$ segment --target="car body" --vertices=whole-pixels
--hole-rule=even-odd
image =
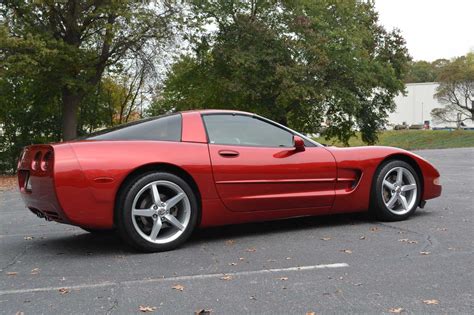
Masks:
[[[373,146],[347,148],[325,147],[298,133],[262,117],[246,112],[216,110],[194,110],[150,120],[82,140],[54,144],[29,146],[24,149],[18,165],[19,188],[25,204],[34,213],[49,220],[70,224],[93,230],[112,229],[117,225],[118,197],[128,180],[155,170],[165,171],[176,175],[188,183],[196,196],[198,207],[197,226],[203,227],[304,216],[367,211],[370,207],[375,173],[384,161],[395,160],[403,161],[412,166],[420,180],[419,194],[415,208],[427,200],[440,196],[439,173],[428,161],[413,153],[398,148]],[[162,141],[149,136],[145,124],[152,124],[159,120],[172,122],[173,133],[179,133],[179,137]],[[242,126],[252,125],[254,121],[248,119],[255,119],[257,139],[243,144],[238,137],[232,138],[232,133],[248,133],[240,138],[254,137],[251,130],[242,131]],[[273,135],[281,133],[283,145],[261,144],[257,142],[273,142]],[[138,129],[135,133],[126,131]]]

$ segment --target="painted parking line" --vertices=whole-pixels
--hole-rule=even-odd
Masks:
[[[153,283],[162,282],[173,282],[180,281],[199,280],[216,278],[220,278],[223,276],[241,277],[245,276],[289,272],[295,272],[308,271],[320,269],[328,269],[349,267],[348,263],[335,263],[333,264],[324,264],[305,266],[300,266],[284,268],[266,269],[259,270],[224,273],[203,274],[193,275],[178,276],[137,280],[131,280],[116,282],[104,282],[92,284],[85,284],[69,286],[55,287],[43,287],[26,289],[8,290],[0,290],[0,296],[4,295],[13,294],[27,293],[42,292],[57,291],[62,288],[66,288],[70,290],[76,290],[94,288],[108,287],[121,285],[124,286]]]

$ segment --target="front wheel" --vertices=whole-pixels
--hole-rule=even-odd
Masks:
[[[161,172],[147,173],[133,182],[123,191],[116,210],[118,230],[122,238],[131,245],[140,250],[150,252],[166,251],[176,248],[189,238],[197,223],[198,213],[198,206],[195,194],[188,184],[181,178],[173,174]]]
[[[403,161],[398,160],[394,160],[381,165],[374,176],[374,181],[372,189],[371,204],[371,211],[378,219],[386,221],[393,221],[404,220],[414,213],[420,202],[421,194],[421,189],[420,180],[418,175],[411,165]]]

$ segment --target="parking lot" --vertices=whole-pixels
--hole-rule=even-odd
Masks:
[[[403,222],[385,223],[373,221],[364,214],[327,216],[231,226],[200,230],[180,249],[166,253],[142,254],[129,249],[114,235],[95,236],[75,227],[40,220],[25,209],[17,192],[13,190],[0,193],[0,314],[79,313],[139,313],[140,309],[161,314],[191,314],[200,310],[211,310],[212,314],[269,313],[273,314],[342,313],[474,313],[474,251],[474,149],[465,149],[429,150],[416,152],[429,160],[440,170],[444,193],[440,198],[430,201],[409,220]]]

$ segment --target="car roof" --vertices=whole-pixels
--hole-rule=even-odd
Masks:
[[[198,112],[202,114],[214,114],[225,113],[229,114],[234,113],[238,114],[251,115],[256,115],[253,113],[238,110],[218,109],[197,109],[195,110],[181,111],[181,113],[185,113]]]

